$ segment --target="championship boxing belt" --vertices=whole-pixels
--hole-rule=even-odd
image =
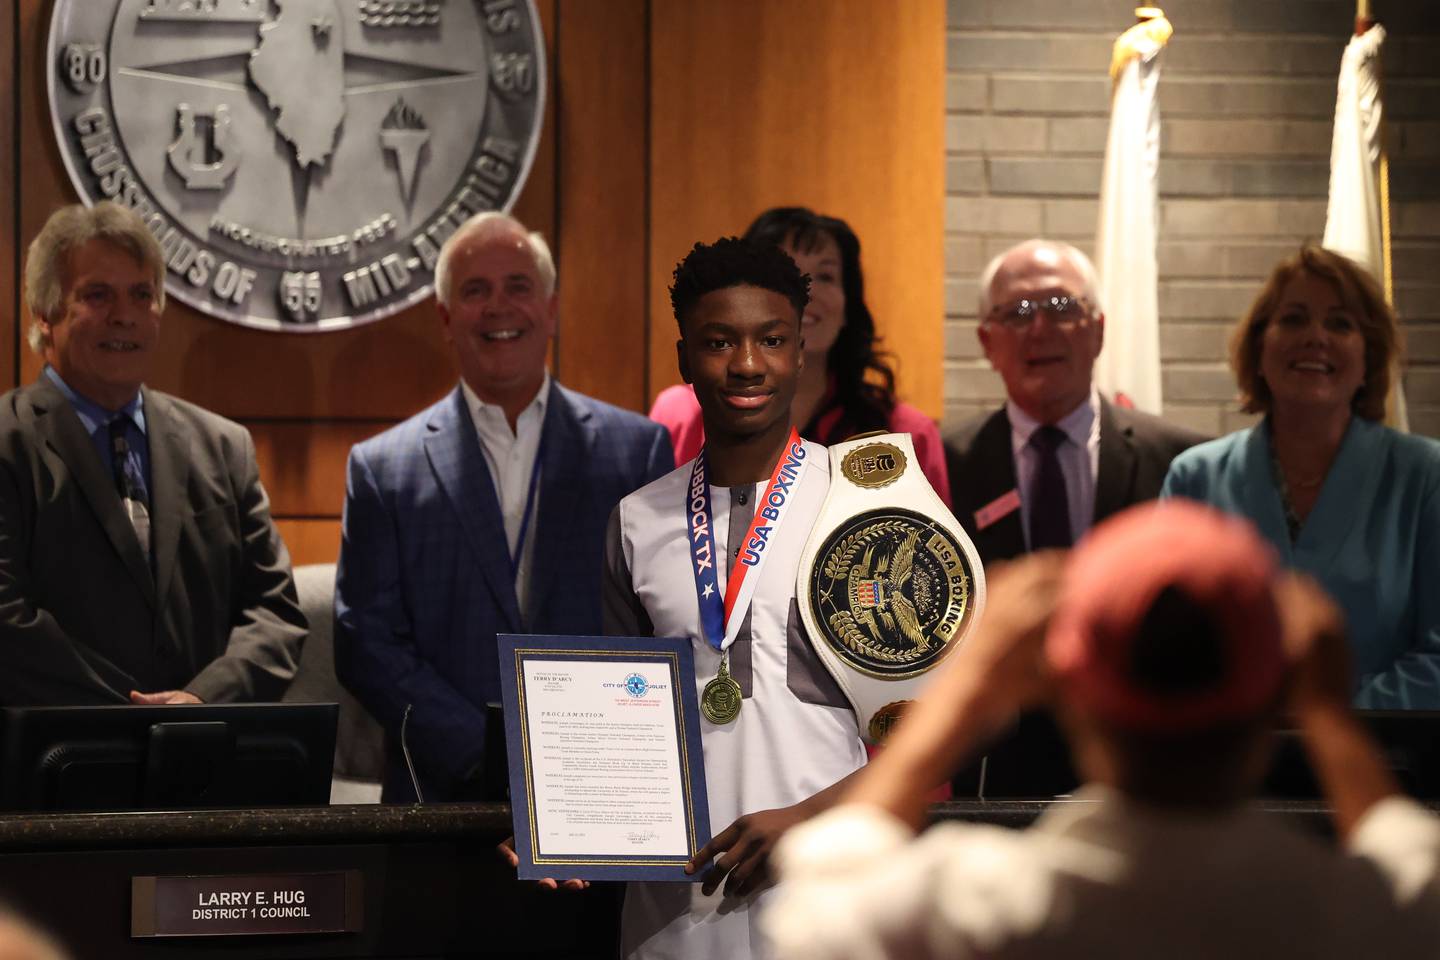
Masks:
[[[901,433],[865,435],[830,447],[831,475],[829,491],[801,558],[797,587],[798,606],[815,650],[853,705],[864,740],[879,743],[945,655],[960,644],[979,619],[984,604],[985,582],[978,554],[957,520],[939,498],[917,464],[910,435]]]

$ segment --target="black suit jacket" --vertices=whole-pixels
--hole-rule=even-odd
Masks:
[[[146,692],[185,688],[207,702],[278,699],[293,676],[306,624],[297,602],[288,555],[274,527],[256,466],[254,444],[244,427],[158,391],[143,389],[151,474],[152,559],[149,563],[123,511],[112,479],[69,401],[47,377],[0,397],[0,705],[66,705],[124,703],[131,688]]]
[[[975,545],[984,564],[1013,558],[1026,552],[1021,510],[1017,509],[981,530],[977,526],[975,513],[1017,487],[1008,416],[1003,408],[945,433],[945,443],[953,510]],[[1157,497],[1171,460],[1182,451],[1206,439],[1203,435],[1168,424],[1160,418],[1114,405],[1101,398],[1098,470],[1095,487],[1095,524],[1130,505]]]

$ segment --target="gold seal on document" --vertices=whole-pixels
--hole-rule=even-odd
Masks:
[[[872,740],[876,743],[882,743],[891,733],[913,701],[907,700],[902,700],[887,704],[875,713],[870,720],[868,726],[868,731]]]
[[[857,447],[845,456],[842,462],[841,471],[846,478],[858,486],[866,488],[877,488],[886,486],[898,480],[906,469],[907,461],[903,452],[891,443],[878,442]]]
[[[935,666],[972,619],[974,571],[955,536],[948,528],[921,514],[897,507],[860,513],[835,529],[820,547],[810,572],[809,604],[824,641],[847,664],[860,672],[883,679],[902,679],[922,674]]]
[[[701,710],[706,719],[715,724],[727,724],[735,720],[740,711],[743,697],[741,688],[728,672],[728,657],[722,655],[719,671],[716,677],[707,683],[702,692],[701,701]]]

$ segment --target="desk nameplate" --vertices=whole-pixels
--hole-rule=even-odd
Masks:
[[[131,937],[138,938],[333,933],[361,932],[363,924],[363,882],[359,870],[314,873],[256,874],[193,876],[132,876]]]

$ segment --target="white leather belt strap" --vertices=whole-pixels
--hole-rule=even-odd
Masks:
[[[909,434],[868,435],[831,446],[831,486],[803,553],[797,583],[797,601],[813,647],[852,703],[866,742],[879,742],[943,657],[961,643],[984,609],[985,587],[983,571],[973,544],[919,469]]]

